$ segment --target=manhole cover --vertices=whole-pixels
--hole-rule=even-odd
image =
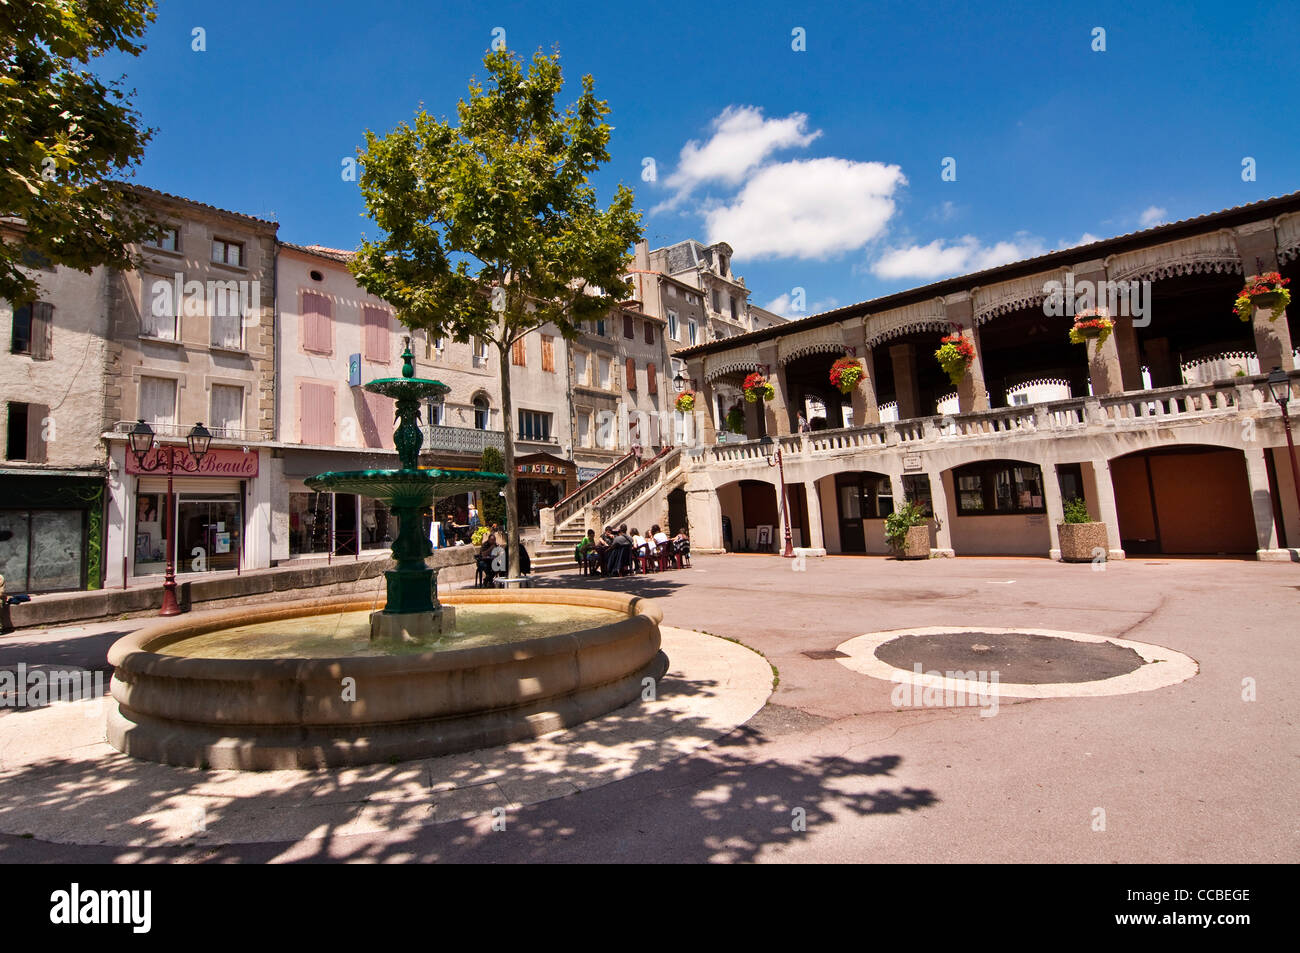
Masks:
[[[845,653],[835,649],[829,650],[807,650],[801,653],[812,660],[827,660],[847,657]]]
[[[1133,649],[1121,647],[1109,642],[1080,642],[1040,635],[1013,632],[957,631],[938,634],[903,636],[882,645],[876,650],[876,657],[897,668],[912,672],[918,664],[925,671],[996,671],[1000,681],[1023,684],[1071,683],[1111,678],[1134,671],[1145,663]]]

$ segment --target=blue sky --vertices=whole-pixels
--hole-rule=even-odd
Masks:
[[[807,311],[824,310],[1050,250],[1300,189],[1293,36],[1300,21],[1297,4],[879,4],[848,11],[835,4],[755,3],[316,3],[163,1],[140,58],[114,57],[97,64],[102,75],[125,74],[146,123],[159,129],[136,181],[222,207],[277,219],[284,240],[351,248],[369,227],[356,184],[342,181],[341,161],[359,147],[366,129],[384,132],[412,116],[421,102],[434,114],[451,116],[498,28],[521,55],[558,48],[571,90],[586,72],[612,108],[612,159],[595,181],[606,201],[619,181],[635,189],[653,247],[689,238],[729,241],[757,304],[788,310],[792,289],[803,288]],[[1255,182],[1242,179],[1243,158],[1255,159]],[[193,29],[205,30],[206,51],[192,50]],[[941,179],[944,158],[955,159],[955,181]],[[1105,29],[1105,52],[1092,50],[1096,27]],[[792,50],[794,28],[803,28],[806,50]],[[654,159],[655,182],[643,180],[646,158]]]

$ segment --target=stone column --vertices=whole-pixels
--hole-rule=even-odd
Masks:
[[[687,373],[697,394],[696,407],[693,415],[695,430],[693,437],[696,446],[713,446],[717,442],[714,415],[715,396],[711,385],[704,376],[704,362],[700,360],[688,362]]]
[[[1055,464],[1049,463],[1040,466],[1043,480],[1044,499],[1050,539],[1049,555],[1051,559],[1059,561],[1061,557],[1059,534],[1059,524],[1064,521],[1063,502],[1061,495],[1059,479]]]
[[[687,520],[691,528],[691,543],[693,552],[719,553],[724,552],[722,530],[721,511],[716,492],[712,487],[705,485],[696,486],[692,483],[686,487]]]
[[[853,412],[854,426],[861,426],[879,424],[879,412],[873,376],[874,369],[872,349],[866,345],[865,326],[860,320],[856,320],[847,325],[841,325],[841,335],[847,354],[859,360],[863,367],[863,375],[857,387],[852,391],[850,396]]]
[[[1105,524],[1108,540],[1108,559],[1113,560],[1126,558],[1122,546],[1112,478],[1110,474],[1109,463],[1106,459],[1094,459],[1092,462],[1094,499],[1100,520]]]
[[[1121,393],[1127,389],[1141,389],[1141,377],[1137,359],[1136,333],[1130,318],[1110,315],[1116,326],[1102,347],[1097,347],[1096,339],[1089,340],[1083,345],[1088,366],[1093,396],[1102,396]],[[1108,279],[1104,262],[1097,260],[1080,264],[1073,269],[1075,289],[1087,282],[1091,284],[1095,292],[1101,290]],[[1135,383],[1128,380],[1121,364],[1119,347],[1122,339],[1132,354],[1134,367],[1137,375]],[[1107,307],[1106,294],[1094,295],[1093,307]],[[1076,291],[1076,300],[1070,301],[1067,311],[1071,325],[1078,304]],[[1064,327],[1068,334],[1068,324]]]
[[[950,526],[951,514],[947,493],[942,479],[943,473],[928,473],[930,483],[932,507],[935,523],[935,543],[932,555],[951,557],[955,556]]]
[[[775,390],[775,398],[763,405],[766,433],[773,436],[787,435],[792,432],[789,407],[790,403],[784,365],[779,363],[776,344],[759,348],[759,362],[768,366],[768,377]]]
[[[911,343],[903,343],[890,346],[890,354],[894,372],[895,388],[900,420],[921,416],[919,388],[917,383],[915,346]]]
[[[1118,376],[1120,391],[1135,391],[1144,389],[1141,368],[1140,352],[1137,336],[1137,330],[1130,319],[1118,320],[1111,338],[1114,340],[1119,370]]]
[[[982,353],[977,332],[974,326],[973,301],[969,292],[961,292],[944,298],[945,309],[949,323],[962,327],[962,337],[973,345],[975,356],[957,388],[959,412],[966,413],[985,411],[989,409],[990,403],[982,365]]]
[[[764,436],[763,403],[761,398],[751,402],[745,399],[742,392],[740,400],[745,419],[745,435],[747,439],[756,439]]]
[[[807,547],[825,551],[825,542],[819,495],[817,491],[816,480],[808,479],[803,482],[808,520],[808,539],[804,542]]]
[[[1271,310],[1256,308],[1252,323],[1261,373],[1267,374],[1275,365],[1285,370],[1294,370],[1293,347],[1285,312],[1275,321],[1270,321]],[[1263,272],[1279,270],[1274,226],[1271,220],[1240,227],[1236,231],[1236,241],[1244,270],[1243,279]]]
[[[1250,446],[1244,450],[1257,543],[1257,558],[1261,560],[1289,559],[1289,555],[1284,551],[1280,551],[1275,519],[1275,514],[1267,470],[1266,449],[1258,446]]]

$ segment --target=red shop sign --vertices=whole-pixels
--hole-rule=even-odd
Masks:
[[[186,448],[177,446],[175,450],[175,475],[253,478],[258,476],[259,458],[257,452],[223,448],[213,448],[202,458],[199,468],[195,471],[193,459]],[[155,475],[167,475],[167,456],[164,452],[162,463],[158,462],[159,448],[155,447],[145,456],[143,469],[128,445],[126,456],[126,473],[136,475],[146,474]]]

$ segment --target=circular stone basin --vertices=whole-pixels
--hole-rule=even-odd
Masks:
[[[910,671],[919,663],[923,670],[998,671],[1000,680],[1021,684],[1049,684],[1087,682],[1125,675],[1140,668],[1145,662],[1134,649],[1109,642],[1080,642],[1027,633],[970,631],[922,635],[905,635],[876,648],[875,657],[898,668]]]
[[[374,600],[347,596],[203,613],[160,621],[114,643],[107,659],[115,667],[107,738],[114,747],[135,757],[183,766],[257,770],[338,766],[430,757],[532,738],[606,713],[641,698],[645,679],[659,680],[668,667],[660,646],[660,611],[645,599],[613,593],[551,589],[448,593],[440,601],[457,607],[457,629],[465,633],[415,647],[370,645],[368,619]]]

